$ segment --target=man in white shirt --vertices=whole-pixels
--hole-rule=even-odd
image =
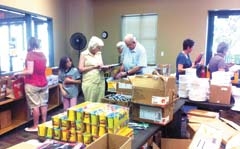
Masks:
[[[127,34],[124,39],[124,41],[128,49],[124,50],[123,58],[122,61],[122,65],[119,72],[115,77],[117,79],[128,76],[128,75],[143,74],[143,70],[147,65],[147,57],[145,48],[140,44],[132,34]]]

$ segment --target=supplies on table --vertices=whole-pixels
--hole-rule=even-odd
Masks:
[[[132,95],[132,90],[133,88],[129,78],[124,78],[120,79],[117,83],[116,93],[119,94],[128,95]]]
[[[14,99],[19,99],[25,96],[24,83],[24,78],[22,77],[19,77],[12,79],[12,90],[14,97]]]
[[[106,79],[107,85],[107,91],[109,92],[116,93],[117,83],[118,81],[113,79],[113,77],[110,77]]]
[[[156,69],[157,73],[160,75],[169,76],[171,72],[171,64],[159,64]]]
[[[223,104],[230,104],[231,102],[232,87],[231,80],[231,73],[222,71],[212,72],[212,78],[210,82],[210,89],[209,102]]]
[[[102,103],[106,103],[115,104],[123,106],[129,106],[129,102],[131,101],[132,97],[131,95],[117,94],[111,94],[107,95],[103,98],[101,100]]]
[[[49,75],[47,76],[48,86],[59,84],[58,83],[58,75]]]
[[[212,78],[210,84],[211,82],[211,85],[225,86],[229,86],[231,85],[231,81],[232,73],[230,72],[221,71],[217,71],[212,73]]]
[[[0,79],[0,99],[4,99],[6,97],[7,93],[7,82],[8,82],[6,78],[2,77]]]
[[[209,79],[207,78],[195,78],[191,80],[189,84],[189,93],[188,91],[189,100],[196,101],[207,101],[207,100],[209,97]]]
[[[181,98],[188,98],[189,94],[189,84],[191,81],[192,80],[196,78],[197,78],[196,71],[196,69],[194,68],[187,68],[185,72],[185,75],[179,75],[178,90],[178,96]]]
[[[68,109],[67,112],[58,114],[52,117],[52,121],[48,122],[38,125],[38,134],[40,137],[44,137],[61,141],[65,141],[74,143],[79,142],[83,142],[85,145],[89,144],[106,133],[116,134],[124,136],[128,136],[128,137],[133,135],[133,130],[130,128],[128,128],[129,116],[129,108],[121,106],[103,103],[84,102],[84,103],[79,104]]]
[[[0,100],[5,98],[9,93],[9,92],[8,88],[11,87],[11,84],[9,83],[10,79],[8,76],[5,76],[1,77],[0,75]]]

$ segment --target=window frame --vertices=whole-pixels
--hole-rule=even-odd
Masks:
[[[213,46],[213,42],[214,26],[214,17],[227,17],[231,15],[231,16],[236,15],[240,15],[240,10],[212,10],[208,11],[208,24],[207,35],[207,39],[206,56],[206,64],[207,66],[210,60],[213,55],[212,46]]]
[[[145,48],[146,49],[147,57],[148,66],[156,66],[157,60],[156,54],[157,52],[157,43],[158,33],[157,35],[158,27],[158,19],[159,15],[155,13],[146,13],[144,14],[130,14],[122,15],[121,18],[121,38],[124,39],[124,38],[127,33],[131,33],[136,37],[138,42],[142,44]],[[155,26],[155,34],[153,38],[152,37],[148,38],[149,37],[144,37],[144,34],[145,32],[141,30],[144,30],[142,26],[143,25],[144,17],[146,17],[147,16],[152,16],[156,17],[156,20],[154,20],[156,24],[152,25]],[[124,20],[125,18],[129,18],[132,17],[139,17],[138,32],[139,34],[137,35],[133,33],[137,31],[136,30],[132,32],[124,32],[124,27],[125,23]],[[154,45],[150,45],[154,48],[153,50],[149,50],[146,45],[145,45],[143,41],[146,41],[149,40],[152,42],[155,42]],[[151,52],[153,52],[152,57],[149,57],[149,54],[147,54]],[[152,63],[148,63],[151,62],[152,61]],[[149,60],[150,58],[151,60]]]
[[[36,36],[37,38],[37,35],[32,27],[32,22],[33,24],[34,19],[38,18],[42,18],[46,19],[42,21],[44,21],[47,23],[48,27],[48,40],[49,54],[48,56],[46,55],[48,59],[48,65],[49,67],[54,66],[54,54],[53,35],[53,19],[50,17],[49,17],[34,13],[18,9],[9,7],[8,6],[0,5],[0,9],[8,11],[12,13],[21,14],[19,17],[15,18],[14,17],[1,19],[0,19],[2,24],[3,22],[3,21],[7,23],[10,22],[16,22],[21,21],[25,23],[25,28],[27,29],[22,31],[26,33],[23,33],[23,44],[24,46],[22,50],[25,52],[26,50],[27,52],[28,40],[26,40],[33,36]],[[11,73],[11,71],[9,72],[4,72],[4,74],[7,73]],[[2,71],[0,71],[0,75],[2,75]],[[1,69],[1,65],[0,67]]]

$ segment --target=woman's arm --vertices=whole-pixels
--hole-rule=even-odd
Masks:
[[[34,61],[27,61],[27,63],[26,67],[23,71],[17,72],[13,75],[29,75],[33,74],[34,66]]]
[[[177,69],[179,73],[185,72],[185,69],[183,68],[183,64],[178,64],[178,69]]]
[[[64,97],[68,95],[68,94],[64,88],[63,89],[63,84],[61,83],[59,83],[59,86],[62,96],[64,96]]]
[[[79,79],[76,80],[71,78],[66,77],[64,80],[64,83],[69,84],[80,84],[81,82],[81,80]]]

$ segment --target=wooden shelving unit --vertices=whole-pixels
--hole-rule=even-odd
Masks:
[[[8,126],[3,128],[2,129],[0,125],[0,136],[3,134],[8,132],[22,125],[27,123],[33,119],[30,116],[30,112],[28,108],[27,102],[25,98],[17,99],[13,99],[7,98],[1,101],[0,102],[0,112],[5,111],[11,111],[11,124]],[[49,103],[48,110],[51,110],[58,107],[61,103],[58,84],[56,85],[49,86]],[[1,117],[0,120],[2,120]]]
[[[28,109],[27,104],[25,99],[23,98],[15,100],[13,99],[7,99],[4,101],[0,102],[1,108],[0,107],[1,112],[4,111],[10,110],[11,112],[11,116],[10,114],[11,120],[11,124],[8,126],[0,129],[0,135],[1,135],[20,126],[27,123],[28,121],[28,113],[27,115]],[[3,121],[5,120],[1,118],[0,120]]]
[[[58,105],[59,107],[61,103],[60,96],[60,90],[58,85],[51,85],[53,86],[49,86],[49,98],[48,109],[49,111],[53,109],[58,107]]]

